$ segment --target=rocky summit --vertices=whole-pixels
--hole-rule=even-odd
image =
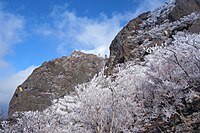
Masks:
[[[110,56],[109,61],[105,64],[108,68],[106,71],[107,75],[112,74],[112,70],[116,64],[125,62],[133,60],[137,62],[143,61],[145,55],[149,54],[151,51],[151,47],[158,46],[163,46],[168,44],[172,42],[172,36],[176,34],[179,31],[187,31],[191,33],[200,33],[200,18],[198,17],[200,12],[200,0],[172,0],[166,4],[152,12],[147,12],[140,15],[136,18],[129,21],[129,22],[117,35],[112,42],[110,46]]]
[[[41,111],[45,109],[52,104],[52,99],[55,99],[64,96],[64,95],[74,91],[74,86],[83,83],[90,81],[94,75],[100,71],[104,64],[104,59],[95,55],[90,54],[86,54],[79,51],[74,51],[71,56],[58,58],[54,60],[47,62],[43,63],[39,68],[35,69],[31,75],[27,79],[25,82],[18,86],[10,102],[9,107],[9,116],[12,116],[13,113],[17,111],[34,111],[38,110]]]

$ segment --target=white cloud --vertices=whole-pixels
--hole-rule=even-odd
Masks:
[[[13,74],[7,77],[1,77],[0,82],[0,105],[3,104],[8,104],[12,96],[15,91],[16,87],[24,82],[25,80],[32,72],[36,67],[37,66],[31,66],[26,69]]]
[[[59,45],[57,50],[62,54],[65,54],[68,48],[76,49],[85,51],[86,52],[91,52],[97,54],[102,54],[100,55],[108,54],[108,49],[109,45],[114,37],[121,28],[121,22],[129,16],[123,16],[119,14],[116,15],[108,19],[105,15],[101,14],[100,14],[99,18],[95,19],[91,19],[86,17],[79,17],[73,12],[71,12],[67,10],[62,11],[62,8],[58,8],[56,9],[55,9],[52,16],[53,16],[54,22],[53,28],[49,28],[45,26],[44,27],[39,29],[38,32],[39,32],[46,36],[51,35],[55,37],[59,40]]]
[[[39,28],[38,32],[46,36],[52,36],[58,40],[58,44],[59,44],[57,49],[59,53],[64,54],[66,53],[68,49],[73,49],[80,50],[91,53],[104,55],[109,53],[109,46],[111,42],[122,27],[123,26],[122,24],[126,23],[131,19],[135,17],[139,14],[145,11],[152,10],[160,6],[166,0],[144,0],[146,1],[142,1],[135,12],[128,12],[124,14],[116,13],[111,16],[113,17],[107,17],[105,14],[101,13],[98,18],[94,18],[82,17],[78,16],[75,12],[69,11],[66,5],[64,6],[56,6],[51,14],[51,15],[53,19],[53,25],[48,25],[46,24]]]
[[[12,53],[12,48],[14,44],[18,43],[22,40],[24,33],[24,19],[22,17],[12,14],[2,11],[1,7],[0,9],[0,43],[0,69],[5,67],[9,65],[7,63],[4,59],[4,55],[5,56]]]
[[[10,66],[10,65],[5,58],[8,55],[12,54],[14,45],[21,42],[24,37],[25,33],[24,29],[25,25],[25,21],[23,17],[12,13],[12,14],[6,11],[5,10],[4,5],[5,3],[0,2],[0,73],[1,71],[0,80],[0,111],[2,108],[5,109],[9,102],[9,101],[13,94],[17,85],[21,84],[27,77],[30,73],[34,67],[35,66],[32,66],[28,68],[27,69],[14,74],[9,73],[13,67],[14,66]]]
[[[139,6],[135,12],[136,16],[137,15],[146,11],[152,11],[161,6],[164,2],[169,1],[167,0],[145,0],[141,1],[141,2]]]

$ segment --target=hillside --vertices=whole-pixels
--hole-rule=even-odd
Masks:
[[[58,98],[65,96],[64,95],[74,91],[74,86],[83,83],[90,81],[94,75],[100,71],[104,64],[104,59],[95,55],[90,54],[86,54],[79,51],[74,51],[71,56],[58,58],[54,60],[47,62],[43,63],[39,68],[35,69],[31,75],[27,79],[25,82],[18,86],[10,102],[9,107],[9,117],[12,117],[13,113],[17,111],[34,111],[38,110],[41,111],[45,109],[52,104],[51,100]]]
[[[12,132],[32,132],[87,133],[166,133],[198,133],[200,130],[200,36],[199,31],[200,21],[200,4],[199,0],[173,0],[152,12],[144,13],[132,20],[119,32],[110,45],[110,56],[108,61],[98,74],[93,77],[89,82],[83,82],[80,84],[74,84],[74,89],[63,96],[51,98],[51,105],[41,111],[34,111],[16,112],[12,121],[6,121],[2,122],[2,128],[0,131],[7,133]],[[67,81],[63,78],[61,78],[63,82]],[[60,84],[57,80],[55,84]],[[56,66],[54,70],[58,70]],[[40,82],[39,78],[36,79]]]

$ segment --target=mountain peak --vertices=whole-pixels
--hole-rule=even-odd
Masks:
[[[40,111],[45,109],[52,104],[53,99],[61,97],[66,94],[73,92],[76,85],[87,82],[96,74],[100,71],[103,66],[104,59],[92,54],[86,54],[82,52],[78,51],[74,51],[71,56],[58,58],[48,62],[43,63],[40,67],[34,70],[33,73],[29,76],[25,82],[18,86],[13,96],[9,105],[9,116],[12,116],[13,113],[17,111],[34,111],[38,110]]]
[[[85,55],[86,55],[86,54],[80,51],[75,50],[74,52],[73,50],[73,54],[72,52],[71,56],[78,57]]]
[[[142,62],[145,56],[151,52],[151,48],[155,46],[163,46],[169,44],[173,40],[172,36],[181,31],[193,33],[200,33],[200,21],[199,17],[200,9],[200,0],[172,0],[159,8],[152,12],[147,12],[140,15],[136,18],[129,21],[129,22],[118,34],[111,43],[110,48],[110,57],[106,65],[109,68],[105,71],[108,75],[112,74],[112,70],[116,64],[134,60],[137,62]]]

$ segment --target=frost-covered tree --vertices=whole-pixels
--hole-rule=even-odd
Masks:
[[[118,65],[115,69],[115,73],[109,77],[104,76],[103,71],[92,79],[90,82],[83,84],[77,86],[75,93],[53,101],[53,105],[42,112],[29,112],[17,113],[16,116],[17,123],[11,124],[7,121],[3,121],[3,132],[56,132],[91,133],[95,132],[99,133],[103,133],[107,132],[111,133],[130,132],[147,132],[155,130],[162,132],[162,130],[167,130],[170,132],[192,132],[193,130],[192,125],[200,122],[200,111],[199,107],[200,99],[200,35],[180,32],[173,36],[173,42],[164,47],[157,46],[152,48],[153,52],[149,55],[145,57],[145,61],[138,64],[133,61]]]

